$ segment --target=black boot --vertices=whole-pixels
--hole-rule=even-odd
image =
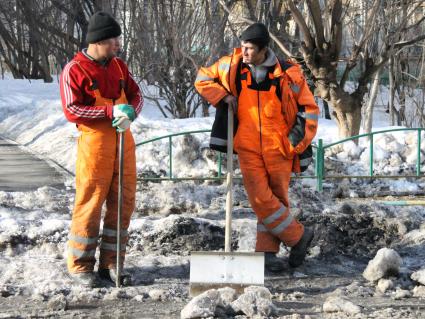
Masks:
[[[116,283],[117,274],[116,269],[116,268],[113,268],[109,269],[99,269],[98,272],[100,278]],[[131,286],[132,284],[132,278],[130,274],[124,270],[121,270],[120,278],[120,282],[122,286]]]
[[[271,272],[279,272],[283,271],[284,267],[284,265],[282,259],[276,256],[276,253],[270,252],[265,252],[265,269]]]
[[[84,272],[80,273],[70,273],[69,276],[73,281],[74,285],[79,285],[88,288],[94,288],[98,285],[98,281],[96,276],[94,272]]]
[[[301,238],[297,244],[291,248],[289,259],[289,265],[292,267],[296,267],[300,266],[303,262],[307,253],[307,251],[312,241],[314,234],[314,233],[313,229],[305,227],[303,236]]]

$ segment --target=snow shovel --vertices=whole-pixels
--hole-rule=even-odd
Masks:
[[[225,248],[224,252],[207,252],[205,251],[191,252],[190,265],[190,295],[195,296],[209,289],[224,287],[231,287],[240,293],[246,286],[255,285],[264,285],[264,253],[260,252],[231,252],[232,217],[233,201],[232,194],[233,176],[233,109],[229,105],[228,110],[228,126],[227,149],[227,186],[226,209],[225,234]]]
[[[119,132],[119,167],[118,190],[118,199],[117,222],[117,249],[116,270],[117,274],[116,279],[116,286],[118,289],[121,285],[121,238],[122,203],[123,176],[124,156],[124,137],[125,132]]]

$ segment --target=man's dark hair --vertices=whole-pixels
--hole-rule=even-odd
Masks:
[[[244,41],[250,43],[251,43],[257,46],[259,50],[259,51],[268,46],[268,41],[266,41],[263,39],[251,39],[249,40]]]

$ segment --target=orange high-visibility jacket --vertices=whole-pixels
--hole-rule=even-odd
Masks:
[[[283,67],[277,60],[273,73],[273,78],[280,78],[280,102],[281,110],[286,128],[284,132],[288,133],[290,128],[295,124],[296,117],[300,106],[305,110],[304,116],[306,120],[305,127],[305,137],[296,145],[290,145],[289,140],[285,142],[289,144],[289,154],[283,154],[289,158],[302,153],[311,143],[317,131],[317,123],[319,115],[319,109],[303,75],[301,68],[298,64],[287,61]],[[200,68],[195,82],[195,86],[198,92],[210,103],[217,107],[224,97],[229,94],[238,97],[237,78],[238,67],[242,60],[242,52],[240,48],[236,48],[232,54],[221,58],[210,67],[204,67]],[[255,121],[257,117],[253,116],[251,120]],[[244,106],[239,105],[239,108]]]

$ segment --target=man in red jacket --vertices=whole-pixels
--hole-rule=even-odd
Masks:
[[[139,87],[131,75],[125,63],[116,56],[120,48],[119,37],[122,29],[112,16],[104,12],[97,12],[90,18],[87,37],[88,47],[77,54],[63,69],[60,79],[60,87],[63,110],[67,119],[75,124],[81,134],[78,140],[78,149],[76,169],[76,194],[68,245],[67,267],[70,274],[75,283],[93,288],[97,283],[94,267],[96,262],[95,255],[98,242],[102,206],[106,200],[106,207],[101,238],[98,273],[101,278],[116,281],[116,273],[118,186],[118,132],[122,132],[125,136],[123,191],[122,235],[121,260],[124,261],[130,219],[135,206],[136,174],[135,143],[129,128],[131,123],[139,114],[143,105],[143,98]],[[123,285],[128,285],[132,282],[129,274],[123,271],[120,280]]]

